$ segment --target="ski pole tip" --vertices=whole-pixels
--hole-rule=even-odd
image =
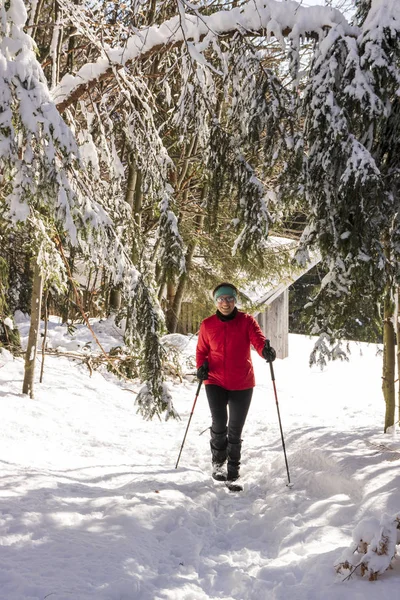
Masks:
[[[290,489],[292,489],[294,485],[294,483],[289,483],[285,485]]]

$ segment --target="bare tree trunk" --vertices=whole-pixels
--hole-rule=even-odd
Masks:
[[[23,394],[29,394],[32,399],[34,398],[34,380],[35,364],[37,352],[38,336],[40,328],[41,305],[43,286],[43,278],[41,274],[39,265],[36,262],[34,271],[31,304],[31,321],[29,333],[27,350],[25,360],[25,369],[23,385]]]
[[[173,324],[175,321],[175,316],[173,312],[174,299],[176,294],[176,288],[173,282],[170,281],[166,283],[167,297],[166,323],[166,326],[169,333],[173,333]]]
[[[131,258],[134,265],[138,266],[140,257],[141,245],[142,207],[143,198],[142,187],[142,174],[137,166],[135,154],[131,151],[128,156],[128,170],[127,185],[125,197],[126,202],[131,206],[132,212],[133,244],[132,242]],[[115,297],[121,306],[122,301],[121,290],[115,289]],[[130,328],[131,313],[128,307],[126,322],[126,331]]]
[[[180,276],[173,300],[171,305],[167,312],[166,319],[166,325],[169,333],[176,333],[180,315],[183,298],[192,264],[193,255],[197,245],[196,243],[191,243],[188,248],[185,259],[186,270]]]
[[[60,312],[62,323],[67,324],[70,318],[73,319],[74,314],[73,309],[74,290],[71,282],[68,278],[68,290],[66,294],[64,294],[64,300]],[[76,251],[74,247],[70,247],[69,257],[67,259],[71,276],[75,270],[75,259]]]
[[[400,375],[400,352],[399,348],[400,332],[399,312],[400,304],[400,288],[398,285],[396,288],[396,331],[397,353],[396,352],[397,360],[397,373],[398,391],[397,395],[398,401],[398,417],[397,421],[400,425],[400,383],[399,379]]]
[[[156,12],[156,0],[151,0],[151,4],[149,13],[148,24],[151,25],[153,24],[155,18]]]
[[[43,379],[44,369],[45,356],[47,340],[48,324],[48,302],[49,292],[47,288],[44,299],[44,321],[45,325],[44,330],[44,334],[42,344],[42,357],[39,382],[42,383]]]
[[[128,170],[127,185],[127,189],[125,198],[126,202],[130,205],[134,212],[134,204],[136,184],[137,176],[137,172],[134,153],[130,151],[128,158]]]
[[[196,153],[197,149],[197,136],[193,135],[189,145],[187,146],[185,154],[186,154],[178,180],[177,185],[177,189],[179,190],[181,189],[188,171],[190,158]]]
[[[388,287],[385,294],[384,301],[383,345],[383,360],[382,387],[385,403],[385,414],[384,433],[390,427],[394,425],[395,417],[395,332],[393,323],[394,309],[394,304],[392,296],[392,289]]]
[[[187,271],[180,276],[178,284],[175,295],[173,300],[172,305],[167,311],[166,319],[166,323],[167,329],[169,333],[176,333],[180,315],[182,303],[186,286],[188,275]]]
[[[32,8],[31,11],[29,21],[29,25],[32,26],[31,35],[35,40],[35,37],[36,31],[40,21],[40,15],[42,11],[44,0],[39,0],[36,5],[36,9],[33,13]]]
[[[62,11],[58,2],[56,0],[54,3],[54,23],[53,36],[51,44],[52,75],[51,76],[51,88],[53,89],[57,84],[59,80],[60,64],[60,57],[62,42]]]
[[[109,303],[108,314],[114,314],[118,312],[120,310],[122,301],[122,294],[121,287],[119,286],[115,286],[111,288],[109,296]]]
[[[134,200],[134,217],[135,225],[140,232],[142,220],[142,213],[143,195],[142,188],[143,178],[141,170],[137,170],[136,181],[136,186]]]
[[[73,72],[75,67],[75,56],[76,36],[72,34],[77,30],[73,27],[70,27],[68,31],[68,39],[67,62],[67,68],[68,72]]]
[[[181,309],[181,307],[188,278],[192,265],[193,255],[197,246],[196,236],[188,243],[188,247],[185,259],[185,272],[180,275],[175,293],[173,298],[168,297],[168,307],[166,313],[166,325],[169,333],[175,333],[178,325]],[[190,158],[196,154],[197,150],[197,136],[193,135],[190,141],[186,145],[183,157],[183,163],[175,185],[176,190],[183,193],[182,204],[185,206],[188,200],[189,189],[185,184],[185,179],[188,175],[189,170]],[[165,285],[165,273],[160,279],[160,283],[159,300]],[[202,215],[197,215],[198,224],[197,229],[200,230],[204,220]],[[201,200],[204,200],[206,187],[203,187],[201,194]]]
[[[182,273],[179,279],[178,284],[173,300],[172,305],[167,312],[166,321],[166,325],[169,333],[176,333],[180,315],[182,303],[188,279],[192,266],[194,253],[197,246],[196,235],[188,246],[187,252],[185,258],[185,265],[186,269],[184,273]],[[204,216],[200,215],[199,217],[197,230],[200,231],[204,221]]]

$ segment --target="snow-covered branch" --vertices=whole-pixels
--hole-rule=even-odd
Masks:
[[[359,568],[362,576],[368,574],[369,580],[374,581],[382,574],[391,567],[392,562],[396,555],[396,547],[399,542],[399,513],[393,516],[385,515],[384,514],[380,522],[375,518],[367,518],[362,520],[357,526],[353,532],[353,541],[351,545],[342,555],[339,560],[337,567],[337,572],[341,573],[349,571],[350,572],[346,579],[350,578],[353,573]]]
[[[305,7],[294,1],[283,2],[276,0],[250,0],[246,5],[229,10],[218,11],[210,15],[201,15],[200,10],[193,14],[181,10],[179,14],[164,22],[160,26],[156,25],[137,31],[127,39],[123,47],[105,48],[96,62],[88,63],[81,67],[75,75],[67,74],[53,91],[53,98],[61,113],[100,81],[108,79],[114,76],[116,68],[122,68],[139,59],[143,60],[160,51],[164,51],[187,41],[193,42],[199,61],[207,48],[215,37],[230,35],[238,31],[265,35],[269,38],[275,37],[284,48],[286,36],[293,47],[298,47],[302,38],[319,37],[326,28],[341,25],[345,34],[355,36],[358,31],[349,25],[342,13],[335,9],[321,6]],[[70,0],[60,0],[60,4],[67,10]],[[195,47],[202,41],[201,49]]]

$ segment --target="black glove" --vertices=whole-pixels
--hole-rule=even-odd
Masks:
[[[197,378],[202,381],[207,379],[209,374],[208,361],[205,361],[197,370]]]
[[[270,345],[270,341],[266,339],[265,345],[262,351],[262,355],[265,360],[269,363],[272,363],[276,358],[276,352],[274,348]]]

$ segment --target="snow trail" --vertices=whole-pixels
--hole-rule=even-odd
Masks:
[[[398,563],[372,584],[357,575],[343,584],[344,575],[335,575],[334,564],[351,541],[352,530],[365,515],[379,518],[384,512],[397,513],[400,505],[399,444],[396,437],[382,435],[383,408],[380,392],[380,358],[376,356],[376,347],[363,345],[363,357],[355,347],[349,363],[332,364],[323,372],[308,368],[308,353],[313,341],[290,335],[290,359],[275,362],[277,389],[293,489],[286,488],[287,478],[269,368],[255,355],[257,386],[244,432],[242,474],[246,492],[233,494],[211,479],[208,432],[198,435],[211,424],[204,389],[200,394],[178,470],[175,465],[193,402],[196,384],[188,381],[170,386],[181,421],[145,422],[135,413],[134,393],[126,391],[126,383],[96,372],[90,377],[86,366],[60,358],[46,357],[44,384],[38,385],[36,401],[21,395],[23,361],[0,355],[0,397],[2,408],[0,516],[1,553],[0,600],[43,600],[46,596],[60,600],[215,600],[322,600],[392,598],[397,592],[400,570]],[[79,331],[69,340],[58,327],[51,327],[50,340],[65,347],[82,344]],[[107,328],[103,323],[103,341],[107,344]],[[195,338],[189,343],[188,352],[193,352]]]

